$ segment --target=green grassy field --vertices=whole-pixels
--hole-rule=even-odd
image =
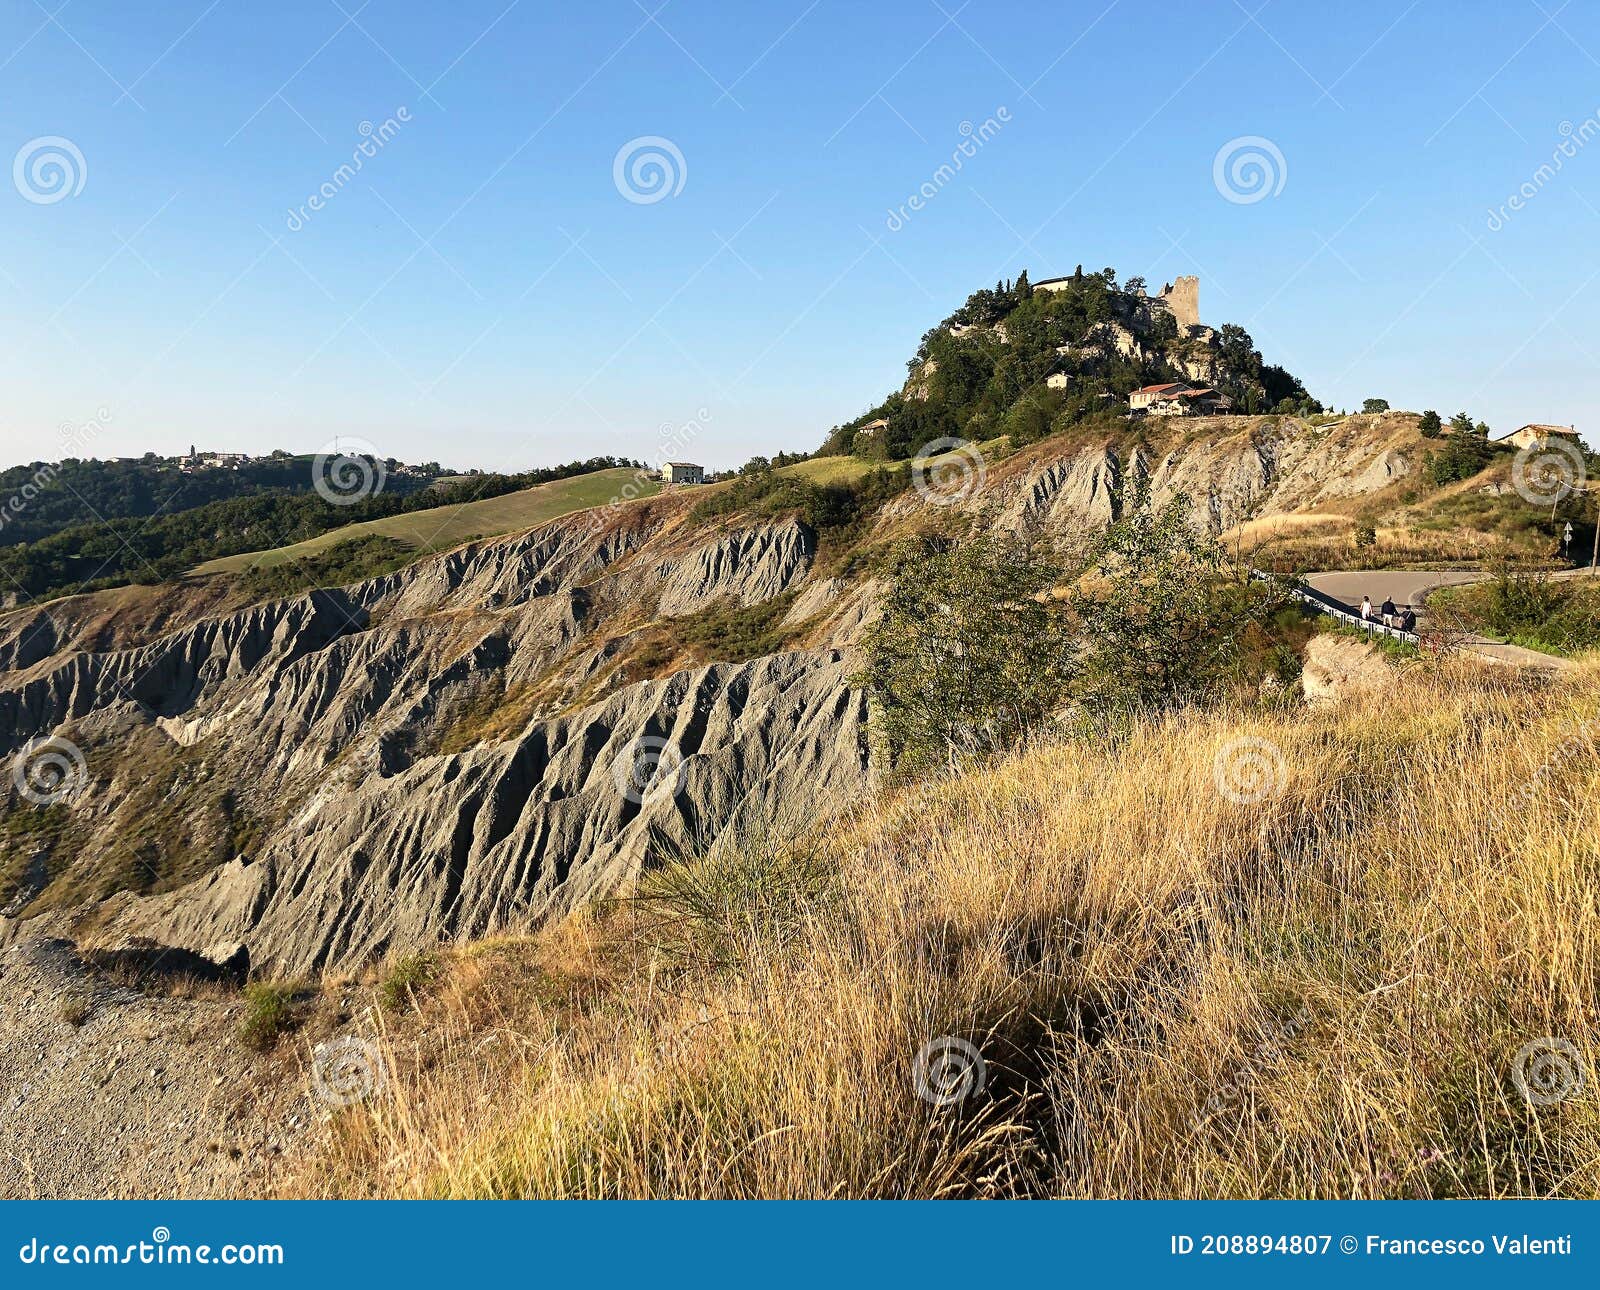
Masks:
[[[513,493],[460,505],[412,512],[339,528],[297,544],[209,561],[193,571],[197,574],[231,573],[253,568],[268,568],[318,552],[338,544],[371,535],[388,537],[411,545],[421,554],[448,549],[476,537],[495,536],[527,528],[571,512],[605,504],[621,495],[624,487],[635,480],[635,470],[621,467],[560,480]],[[650,480],[637,483],[635,496],[647,496],[660,490],[658,481]]]
[[[850,456],[832,456],[809,459],[781,468],[775,473],[804,479],[814,484],[823,484],[854,481],[870,473],[876,464]]]

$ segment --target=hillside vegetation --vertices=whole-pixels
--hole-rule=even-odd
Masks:
[[[185,482],[172,488],[158,514],[97,519],[63,528],[37,541],[0,547],[0,583],[33,600],[139,583],[150,584],[171,580],[213,557],[270,549],[322,536],[327,540],[308,551],[368,534],[361,523],[387,517],[398,519],[396,535],[426,531],[427,520],[411,526],[403,518],[417,512],[436,511],[435,521],[474,502],[487,504],[507,493],[627,465],[622,458],[603,457],[511,475],[478,475],[430,486],[426,480],[388,474],[370,494],[344,495],[338,504],[314,491],[311,463],[301,460],[286,463],[298,489],[271,486],[196,506]],[[579,505],[591,505],[607,496],[602,490],[578,488]],[[211,475],[233,473],[209,471],[178,478],[202,480],[202,495]],[[48,487],[34,502],[52,495]],[[430,550],[425,541],[412,543]]]
[[[1592,1196],[1600,1186],[1600,1102],[1570,1093],[1580,1077],[1592,1088],[1600,935],[1600,711],[1593,660],[1567,682],[1545,682],[1464,664],[1414,665],[1374,698],[1274,713],[1236,706],[1130,719],[1111,739],[1042,741],[985,769],[913,785],[822,827],[782,820],[646,878],[635,896],[571,917],[535,938],[491,941],[445,954],[413,1017],[390,1018],[386,1094],[340,1115],[280,1179],[285,1194],[439,1196],[620,1196],[1443,1197]]]
[[[279,453],[225,469],[181,470],[175,460],[159,458],[152,453],[139,460],[102,460],[70,458],[55,462],[40,461],[0,470],[0,498],[17,498],[23,504],[0,510],[0,547],[37,541],[64,530],[108,520],[145,518],[268,493],[309,495],[314,487],[313,458]],[[427,488],[443,471],[435,462],[419,476],[393,474],[390,490],[397,496]]]
[[[604,505],[630,487],[629,496],[649,496],[659,490],[659,482],[631,467],[607,467],[508,492],[474,496],[472,483],[457,485],[459,496],[449,497],[443,504],[377,519],[347,524],[316,537],[271,549],[257,549],[203,563],[194,572],[204,574],[273,567],[305,558],[340,544],[374,536],[404,543],[418,556],[449,548],[476,537],[493,536],[528,528],[573,511]]]
[[[982,441],[1004,434],[1018,447],[1085,423],[1112,426],[1126,421],[1127,394],[1148,383],[1196,378],[1214,385],[1241,412],[1311,413],[1322,410],[1297,378],[1264,360],[1247,332],[1237,325],[1183,327],[1145,296],[1143,279],[1132,278],[1119,285],[1114,268],[1085,274],[1081,269],[1053,290],[1034,290],[1026,274],[972,294],[962,306],[923,336],[904,389],[830,434],[817,455],[848,453],[875,459],[907,459],[935,440],[954,438]],[[888,426],[864,431],[863,427],[882,418]]]

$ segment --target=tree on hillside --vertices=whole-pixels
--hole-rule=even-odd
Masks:
[[[1131,511],[1069,559],[1015,535],[987,532],[954,544],[924,539],[901,547],[886,610],[867,638],[868,664],[857,680],[872,696],[875,727],[895,768],[915,773],[1006,750],[1072,704],[1094,717],[1119,708],[1149,708],[1200,700],[1233,684],[1268,657],[1278,671],[1281,652],[1270,643],[1269,620],[1285,605],[1276,592],[1242,578],[1229,567],[1220,544],[1192,522],[1192,504],[1183,495],[1154,510],[1142,493],[1129,501]]]
[[[1420,419],[1419,430],[1422,436],[1426,438],[1439,438],[1442,432],[1442,422],[1436,410],[1425,410]]]
[[[875,726],[897,768],[917,773],[1012,747],[1058,705],[1069,668],[1060,615],[1041,595],[1057,580],[1061,569],[1047,550],[1006,535],[982,535],[949,547],[927,538],[909,543],[896,551],[898,570],[881,617],[868,637],[869,662],[858,682],[873,694]]]
[[[1093,706],[1160,706],[1196,700],[1220,688],[1239,673],[1245,639],[1258,632],[1282,606],[1276,594],[1247,582],[1230,569],[1220,542],[1193,522],[1192,501],[1181,493],[1156,510],[1137,499],[1129,514],[1109,527],[1095,545],[1089,567],[1067,596],[1077,657],[1074,697]]]
[[[1452,435],[1459,436],[1471,436],[1475,431],[1474,423],[1468,412],[1462,411],[1454,415],[1449,422]]]
[[[1390,403],[1384,398],[1369,398],[1364,400],[1362,408],[1363,413],[1373,414],[1390,411]]]

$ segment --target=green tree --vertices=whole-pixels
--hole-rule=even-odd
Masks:
[[[1369,398],[1364,400],[1362,408],[1363,413],[1373,414],[1390,411],[1390,404],[1386,399],[1378,398]]]
[[[1425,410],[1419,422],[1419,431],[1423,437],[1432,439],[1440,437],[1442,430],[1442,422],[1436,410]]]
[[[1067,597],[1077,655],[1073,694],[1091,707],[1161,706],[1198,699],[1240,675],[1246,639],[1260,632],[1284,603],[1279,593],[1251,583],[1229,567],[1221,543],[1194,523],[1190,498],[1180,494],[1156,510],[1137,504],[1131,513],[1110,526],[1094,546],[1089,573],[1077,580]]]
[[[1068,655],[1059,610],[1042,596],[1058,579],[1061,568],[1048,550],[1008,536],[982,535],[947,547],[926,539],[908,543],[897,551],[898,574],[887,597],[882,616],[867,637],[868,664],[859,681],[874,699],[874,722],[895,766],[907,772],[923,771],[1009,748],[1045,719],[1060,701],[1068,672]]]

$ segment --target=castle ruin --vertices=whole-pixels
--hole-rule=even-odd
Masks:
[[[1180,275],[1171,282],[1165,284],[1156,296],[1145,294],[1141,297],[1149,308],[1166,309],[1181,329],[1200,326],[1199,299],[1199,278],[1193,275]],[[1074,277],[1058,277],[1043,280],[1032,285],[1035,290],[1052,291],[1065,290],[1075,282]]]
[[[1181,329],[1200,325],[1198,298],[1199,290],[1199,278],[1193,275],[1183,275],[1164,285],[1157,296],[1149,298],[1151,302],[1163,306],[1169,310]]]

